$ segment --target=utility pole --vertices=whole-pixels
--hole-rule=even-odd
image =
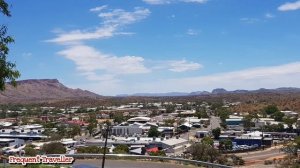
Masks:
[[[109,126],[107,123],[106,134],[104,148],[103,156],[102,161],[102,168],[106,168],[103,166],[105,166],[106,152],[107,146],[107,142],[109,130]]]
[[[190,136],[189,132],[191,131],[190,122],[190,116],[189,119],[188,127],[190,127],[190,129],[188,131],[188,142],[190,140],[189,137]]]

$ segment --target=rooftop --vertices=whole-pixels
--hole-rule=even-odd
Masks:
[[[173,139],[168,139],[161,142],[167,145],[171,146],[183,143],[188,143],[188,140],[181,138],[176,139],[178,138],[171,138]]]
[[[147,117],[133,117],[135,118],[131,118],[126,121],[131,122],[137,122],[142,121],[143,122],[147,122],[151,120],[151,118]]]

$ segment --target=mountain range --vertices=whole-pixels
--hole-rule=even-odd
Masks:
[[[108,100],[113,97],[105,97],[89,91],[80,89],[73,89],[67,87],[61,83],[56,79],[33,79],[29,80],[25,80],[19,81],[16,83],[18,84],[16,88],[8,84],[6,85],[6,89],[4,92],[0,92],[0,104],[4,104],[11,103],[16,104],[49,102],[67,100],[79,102],[86,101],[96,101],[106,99]],[[246,90],[240,90],[228,91],[222,88],[215,89],[210,92],[206,91],[184,92],[153,93],[139,93],[128,95],[126,94],[114,96],[117,98],[120,97],[122,98],[131,97],[172,97],[197,96],[201,96],[222,95],[239,95],[250,94],[273,93],[277,94],[284,93],[292,94],[295,93],[300,93],[300,88],[286,87],[284,88],[270,89]]]
[[[284,87],[280,88],[272,89],[267,89],[263,88],[256,90],[237,90],[229,91],[225,89],[221,88],[218,88],[211,91],[212,92],[207,91],[203,91],[187,92],[176,92],[156,93],[141,93],[129,94],[125,94],[117,95],[117,97],[127,97],[131,96],[146,97],[164,97],[183,96],[191,96],[210,95],[230,94],[235,94],[254,93],[291,93],[300,92],[300,88],[288,87]]]
[[[15,103],[42,102],[54,100],[59,100],[78,99],[87,98],[96,99],[102,97],[99,95],[86,90],[76,89],[72,89],[67,87],[62,84],[56,79],[33,79],[29,80],[23,80],[17,82],[17,87],[14,87],[6,83],[6,89],[4,92],[0,92],[0,104],[11,103]]]

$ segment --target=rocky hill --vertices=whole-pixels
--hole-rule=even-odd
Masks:
[[[204,91],[186,92],[177,92],[157,93],[142,93],[128,94],[123,94],[115,96],[117,97],[176,97],[185,96],[183,97],[190,96],[199,96],[216,95],[241,94],[239,95],[248,94],[268,93],[280,94],[285,93],[300,93],[300,88],[286,87],[281,87],[283,88],[271,89],[267,89],[263,88],[256,90],[237,90],[229,91],[227,90],[222,88],[218,88],[211,91],[212,92]]]
[[[72,89],[67,87],[62,84],[56,79],[34,79],[32,80],[28,80],[18,81],[17,89],[8,84],[7,83],[5,92],[0,92],[0,104],[11,103],[27,103],[34,102],[32,103],[41,102],[45,102],[53,100],[57,100],[78,99],[82,99],[86,98],[95,99],[102,97],[96,94],[89,91],[78,89]]]

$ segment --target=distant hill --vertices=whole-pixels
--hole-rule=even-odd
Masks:
[[[28,80],[18,81],[17,89],[8,84],[7,83],[5,92],[0,92],[0,104],[11,103],[15,103],[46,102],[52,100],[57,100],[78,99],[89,98],[94,99],[102,97],[97,94],[93,93],[89,91],[78,89],[72,89],[67,87],[62,84],[56,79],[34,79]]]
[[[169,92],[167,93],[144,93],[128,94],[122,94],[115,96],[118,97],[127,97],[131,96],[138,97],[164,97],[169,96],[167,97],[180,96],[185,96],[189,95],[189,93],[181,92]]]
[[[256,90],[241,90],[227,91],[226,89],[220,88],[215,89],[210,92],[206,91],[198,91],[187,93],[189,92],[176,92],[158,93],[143,93],[127,94],[117,95],[116,97],[140,97],[165,97],[192,96],[210,95],[214,95],[233,94],[237,94],[256,93],[293,93],[300,92],[300,88],[288,87],[282,87],[284,88],[271,89],[267,89],[263,88]]]

